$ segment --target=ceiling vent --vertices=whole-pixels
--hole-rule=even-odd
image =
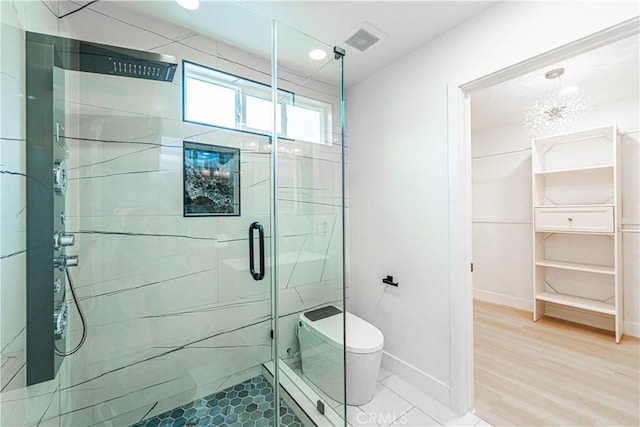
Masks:
[[[349,46],[355,49],[359,52],[363,53],[382,40],[386,35],[371,25],[365,22],[357,28],[345,42]]]

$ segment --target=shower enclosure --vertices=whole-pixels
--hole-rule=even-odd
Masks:
[[[344,358],[326,370],[341,387],[341,395],[329,396],[304,376],[296,330],[300,314],[329,305],[344,308],[344,212],[343,51],[260,15],[234,2],[204,2],[197,13],[184,10],[174,2],[61,1],[0,1],[0,76],[1,80],[0,157],[0,293],[0,425],[112,426],[135,425],[345,425]],[[316,61],[307,56],[311,49],[323,49],[327,57]]]

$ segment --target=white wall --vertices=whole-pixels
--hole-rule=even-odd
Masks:
[[[520,123],[472,132],[472,170],[473,252],[474,272],[473,277],[474,297],[485,299],[493,298],[494,302],[522,308],[530,309],[532,302],[532,273],[531,262],[532,258],[531,207],[531,161],[530,136]]]
[[[477,130],[472,133],[473,203],[473,218],[474,298],[532,311],[532,301],[531,163],[531,134],[519,122],[493,128]],[[622,255],[623,275],[625,333],[637,336],[640,331],[640,311],[638,305],[640,290],[640,278],[636,267],[640,262],[638,255],[638,233],[629,230],[637,229],[640,222],[638,214],[638,197],[640,183],[638,179],[639,159],[638,155],[639,101],[638,93],[630,93],[628,98],[611,100],[593,106],[593,110],[567,131],[617,124],[622,135],[620,147],[623,161],[621,165],[622,180],[623,236],[623,251]],[[583,321],[597,327],[612,328],[611,316],[579,313],[573,310],[549,307],[553,314],[569,320]],[[525,151],[509,154],[504,154],[520,149]]]
[[[380,328],[385,335],[385,364],[444,403],[451,404],[458,410],[469,410],[470,400],[460,396],[469,392],[470,382],[458,373],[470,359],[470,352],[450,351],[460,340],[459,335],[469,334],[465,327],[450,334],[451,322],[459,323],[462,313],[450,309],[452,304],[466,312],[465,301],[450,300],[449,293],[464,293],[464,273],[457,260],[465,254],[466,234],[458,232],[456,221],[464,207],[462,190],[457,181],[458,139],[448,140],[448,115],[462,115],[461,106],[448,106],[448,90],[638,15],[638,6],[634,3],[588,2],[580,3],[512,2],[497,5],[348,90],[349,180],[350,207],[349,258],[350,309]],[[380,279],[387,274],[393,274],[401,285],[396,289],[382,284]]]

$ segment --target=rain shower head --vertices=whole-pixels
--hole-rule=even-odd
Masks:
[[[175,57],[168,55],[136,50],[84,41],[28,32],[26,41],[54,45],[54,65],[63,69],[110,75],[171,82],[176,72],[177,62]]]

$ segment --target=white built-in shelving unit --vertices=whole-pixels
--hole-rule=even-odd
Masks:
[[[598,128],[534,139],[532,143],[532,167],[534,235],[534,316],[535,321],[544,315],[548,303],[614,317],[616,343],[623,336],[622,301],[620,215],[619,138],[616,126],[612,125]]]

